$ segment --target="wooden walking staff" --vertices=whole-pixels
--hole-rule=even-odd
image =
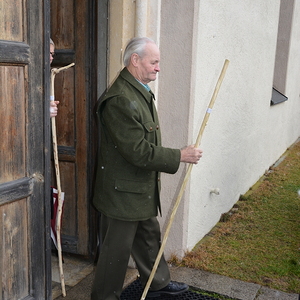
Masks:
[[[59,263],[60,277],[63,297],[67,296],[66,295],[64,277],[63,269],[62,264],[62,259],[61,238],[60,234],[61,224],[62,209],[63,203],[61,185],[60,176],[58,156],[57,137],[56,132],[56,128],[55,117],[51,117],[52,133],[53,148],[55,167],[56,179],[58,195],[58,204],[56,220],[56,228],[57,244]],[[56,74],[71,67],[76,64],[72,63],[64,67],[51,69],[50,93],[50,101],[55,101],[54,86],[54,81]]]
[[[184,178],[183,183],[180,190],[178,195],[172,212],[170,218],[169,222],[167,226],[165,234],[158,254],[146,285],[140,300],[144,300],[145,299],[153,279],[164,250],[165,246],[169,233],[172,224],[178,207],[187,184],[193,165],[194,164],[189,164],[188,169]],[[229,62],[230,61],[226,59],[223,66],[221,73],[218,80],[212,97],[201,125],[201,127],[195,144],[195,148],[199,146],[203,133],[207,123],[214,104],[222,82],[226,72]]]

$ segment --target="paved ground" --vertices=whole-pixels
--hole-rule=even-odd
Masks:
[[[223,276],[209,273],[204,271],[186,268],[182,268],[170,268],[172,280],[184,282],[193,287],[238,299],[243,300],[300,300],[299,295],[297,294],[290,294],[267,288],[257,284],[243,282]],[[60,300],[90,300],[90,292],[92,283],[94,276],[94,270],[84,278],[73,286],[66,285],[66,297],[60,296],[56,297],[54,295],[53,299]],[[137,270],[129,268],[127,274],[124,286],[127,286],[137,278]],[[59,283],[53,283],[56,287],[60,288]]]

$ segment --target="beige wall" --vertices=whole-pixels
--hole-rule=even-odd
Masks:
[[[300,69],[300,4],[296,0],[291,31],[291,38],[286,79],[286,95],[290,98],[287,102],[270,107],[270,103],[274,74],[275,58],[280,7],[280,0],[246,0],[242,1],[230,0],[184,0],[141,0],[137,1],[121,0],[111,0],[109,20],[109,82],[113,79],[121,68],[121,50],[129,39],[135,35],[147,35],[159,44],[161,51],[161,71],[157,81],[151,85],[157,96],[157,103],[163,134],[163,142],[165,146],[177,148],[195,142],[201,123],[225,59],[229,59],[230,63],[214,108],[204,133],[201,145],[205,155],[194,169],[171,230],[166,249],[167,258],[172,253],[181,256],[195,245],[218,221],[221,214],[228,211],[238,199],[240,195],[246,192],[300,135],[299,79]],[[164,175],[162,192],[163,210],[163,217],[160,221],[164,231],[186,169],[182,166],[176,175]],[[220,195],[210,193],[213,188],[220,188]]]
[[[122,67],[122,57],[123,49],[126,44],[130,38],[134,37],[135,25],[135,8],[134,1],[124,0],[109,0],[109,17],[108,40],[108,85],[113,81],[118,73]]]
[[[126,45],[131,38],[137,36],[147,36],[159,43],[159,42],[160,0],[110,0],[108,9],[109,9],[108,47],[108,86],[114,80],[119,72],[123,68],[122,59],[123,51]]]

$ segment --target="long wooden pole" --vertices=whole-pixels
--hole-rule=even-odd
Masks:
[[[56,127],[55,117],[51,117],[52,132],[52,136],[53,148],[55,168],[57,188],[58,194],[58,206],[56,220],[56,227],[57,245],[59,262],[60,278],[63,298],[66,294],[64,276],[62,262],[61,233],[60,235],[61,223],[62,209],[63,205],[61,185],[59,165],[57,140]],[[65,70],[75,65],[73,63],[64,67],[51,69],[50,88],[50,101],[55,101],[54,84],[55,75],[59,73],[60,71]]]
[[[167,226],[165,234],[161,244],[161,246],[156,259],[148,280],[141,297],[141,300],[145,299],[153,279],[159,263],[161,258],[163,254],[166,243],[172,224],[186,186],[189,179],[193,164],[189,164],[188,168],[181,187],[178,195],[172,212],[170,218],[169,222]],[[230,61],[226,59],[223,66],[221,73],[218,80],[212,97],[201,125],[201,127],[194,147],[198,147],[202,138],[203,133],[209,118],[211,112],[218,94],[219,90],[227,69],[229,62]]]

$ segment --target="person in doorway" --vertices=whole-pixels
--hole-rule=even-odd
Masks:
[[[125,276],[130,256],[134,259],[139,272],[142,285],[146,285],[160,247],[161,239],[160,227],[157,218],[158,213],[161,209],[159,192],[160,188],[160,171],[172,174],[176,173],[181,162],[197,164],[202,155],[202,150],[192,145],[179,149],[166,148],[161,145],[161,136],[159,122],[154,102],[154,96],[147,83],[155,80],[160,69],[160,52],[158,46],[150,39],[145,37],[131,39],[124,52],[124,68],[120,73],[117,79],[99,101],[97,108],[97,115],[101,139],[93,202],[96,208],[101,214],[101,238],[102,242],[91,295],[91,300],[111,300],[120,299]],[[185,292],[188,288],[187,284],[171,281],[169,269],[164,257],[162,257],[148,293],[146,297],[158,297],[163,294],[176,295]]]
[[[53,187],[51,187],[51,195],[50,199],[51,203],[51,221],[50,225],[51,231],[51,237],[53,241],[56,248],[57,248],[56,231],[56,218],[58,201],[57,200],[57,190]],[[57,105],[59,104],[59,101],[52,101],[50,98],[50,117],[56,117],[57,115],[58,109]],[[55,52],[54,54],[55,49],[55,45],[52,39],[50,37],[50,65],[51,65]],[[56,199],[55,203],[54,199]]]
[[[57,115],[58,108],[57,106],[59,103],[59,101],[50,101],[50,117],[56,117]],[[55,49],[55,45],[52,39],[50,37],[50,66],[51,64],[52,63],[55,52],[54,53]]]

